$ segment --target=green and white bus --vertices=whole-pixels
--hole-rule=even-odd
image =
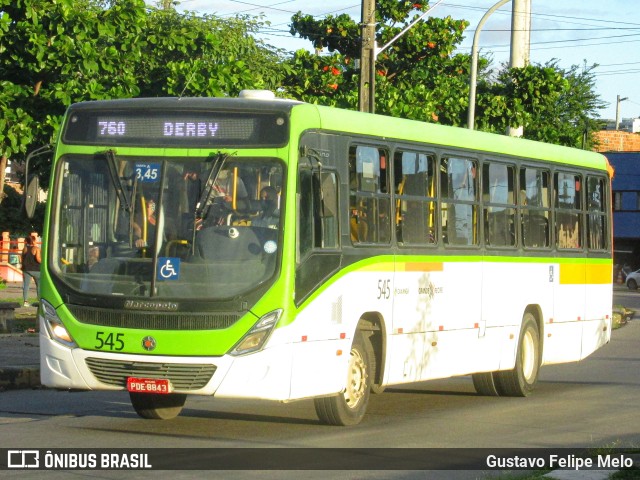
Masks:
[[[46,222],[39,310],[42,384],[68,390],[128,390],[134,410],[143,418],[172,418],[179,414],[188,395],[292,401],[313,398],[320,421],[347,426],[362,421],[371,393],[380,393],[387,386],[469,374],[480,395],[527,396],[535,386],[540,366],[581,360],[610,340],[612,299],[610,176],[605,158],[599,154],[484,133],[253,95],[250,91],[239,98],[153,98],[78,103],[68,108],[55,150]]]

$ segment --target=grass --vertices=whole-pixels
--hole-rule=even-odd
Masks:
[[[640,468],[634,466],[630,468],[621,470],[613,474],[609,478],[609,480],[636,480],[640,479]]]
[[[38,329],[38,323],[36,313],[33,311],[26,312],[22,311],[15,311],[14,318],[11,327],[11,332],[15,333],[18,332],[24,333],[23,332],[36,334]],[[19,297],[2,299],[2,302],[7,303],[16,303],[22,306],[23,300],[21,296]],[[28,300],[31,305],[37,304],[39,298],[35,297],[28,298]]]
[[[627,323],[633,316],[635,312],[632,310],[620,305],[613,305],[613,315],[612,319],[613,321],[613,329],[619,328]]]

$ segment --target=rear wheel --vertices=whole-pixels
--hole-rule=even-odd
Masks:
[[[322,423],[343,426],[358,424],[364,416],[368,404],[370,393],[370,363],[362,334],[358,332],[351,348],[347,374],[347,379],[345,391],[334,396],[315,399],[314,403],[317,415]]]
[[[158,419],[165,420],[177,417],[180,413],[186,401],[187,394],[160,394],[138,393],[130,392],[130,397],[131,403],[137,414],[141,417],[147,419]]]
[[[519,340],[515,366],[513,370],[496,372],[495,378],[497,390],[501,395],[508,396],[528,396],[533,390],[537,382],[541,358],[539,331],[535,318],[529,311],[524,316]]]
[[[627,285],[630,290],[637,290],[638,286],[637,282],[633,279],[630,279],[627,281]]]

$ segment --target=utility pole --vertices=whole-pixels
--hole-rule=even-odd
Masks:
[[[530,52],[531,0],[512,0],[512,16],[510,60],[509,68],[523,68],[529,64]],[[521,137],[523,134],[523,126],[511,127],[507,129],[507,135]]]
[[[467,122],[467,128],[473,130],[475,127],[475,105],[477,85],[478,44],[481,31],[488,18],[498,9],[511,0],[500,0],[488,10],[481,19],[476,28],[473,40],[472,49],[472,57],[470,73],[470,83],[469,104]]]
[[[375,0],[362,0],[361,41],[360,72],[359,97],[359,111],[373,113],[375,112],[375,64],[376,50],[375,27]]]
[[[619,126],[621,121],[620,104],[623,101],[628,100],[628,97],[625,97],[621,98],[620,95],[617,95],[616,110],[616,116],[615,131],[619,130]]]

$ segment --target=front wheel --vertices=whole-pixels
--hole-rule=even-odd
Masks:
[[[352,344],[348,366],[346,387],[344,392],[330,397],[318,398],[314,400],[316,412],[321,422],[327,424],[344,426],[358,424],[364,416],[368,404],[370,393],[370,363],[362,334],[358,333]]]
[[[179,415],[186,401],[187,394],[162,394],[140,393],[129,392],[131,403],[137,414],[141,417],[147,419],[155,419],[166,420],[175,418]]]
[[[636,290],[638,289],[638,285],[636,281],[632,279],[630,279],[629,281],[628,279],[627,285],[628,289],[632,290]]]
[[[498,392],[504,396],[519,396],[524,397],[529,395],[533,390],[537,381],[541,359],[539,329],[537,323],[532,313],[526,312],[523,318],[522,327],[519,339],[515,366],[513,370],[496,372],[495,379]]]

